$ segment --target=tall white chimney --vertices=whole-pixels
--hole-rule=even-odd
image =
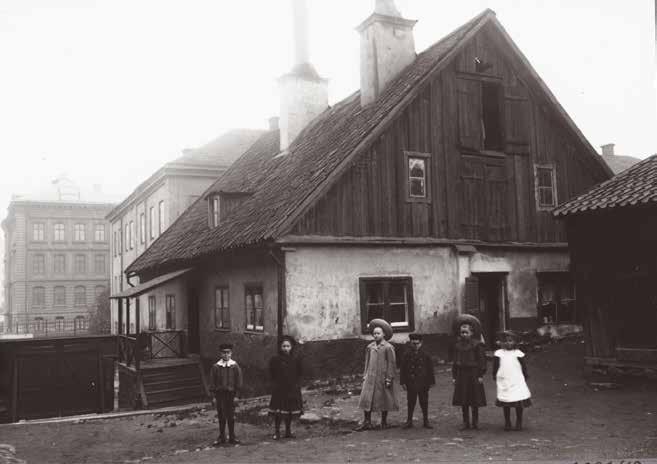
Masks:
[[[280,151],[285,151],[305,127],[328,107],[328,81],[320,76],[310,62],[309,56],[308,23],[307,5],[306,0],[292,0],[294,16],[295,61],[292,71],[279,78],[280,104],[280,117],[279,121],[280,135]]]
[[[603,156],[614,156],[615,152],[614,148],[616,144],[610,143],[601,146]]]
[[[356,28],[361,37],[360,53],[361,57],[360,69],[361,81],[361,105],[365,106],[375,100],[383,90],[403,69],[414,61],[416,57],[413,32],[413,28],[417,21],[403,18],[392,0],[376,0],[374,13]]]

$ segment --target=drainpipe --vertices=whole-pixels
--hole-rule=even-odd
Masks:
[[[269,255],[277,266],[277,332],[278,344],[280,344],[283,336],[283,325],[285,314],[286,297],[285,292],[285,254],[280,252],[280,249],[271,248],[269,251]],[[275,255],[277,250],[280,254],[280,256]]]

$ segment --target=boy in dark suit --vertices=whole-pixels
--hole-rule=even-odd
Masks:
[[[232,350],[233,346],[230,344],[220,344],[220,360],[211,367],[210,389],[214,396],[212,401],[216,404],[220,433],[218,438],[213,444],[215,447],[226,443],[225,427],[228,425],[229,436],[228,443],[237,445],[240,441],[236,439],[234,429],[234,401],[242,387],[242,373],[240,367],[232,358]]]
[[[428,394],[429,390],[435,383],[433,364],[431,357],[421,349],[422,345],[422,336],[419,334],[409,334],[409,341],[410,347],[402,357],[400,369],[400,382],[402,386],[407,392],[407,406],[408,412],[407,421],[403,428],[413,428],[413,415],[417,399],[419,399],[420,406],[423,414],[423,426],[428,429],[433,428],[430,424],[428,418]]]

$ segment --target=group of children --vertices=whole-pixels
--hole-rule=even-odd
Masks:
[[[409,347],[401,357],[399,383],[396,379],[397,366],[394,346],[387,341],[392,337],[392,327],[383,319],[375,319],[369,323],[373,340],[366,348],[364,379],[358,405],[364,412],[363,422],[354,430],[359,431],[373,429],[372,412],[381,413],[380,429],[388,428],[387,412],[399,410],[397,384],[407,392],[407,420],[402,428],[412,428],[414,410],[418,399],[422,411],[424,428],[432,429],[428,414],[428,394],[435,381],[432,358],[422,349],[422,335],[409,334]],[[452,376],[454,387],[452,404],[462,408],[463,424],[461,430],[472,429],[477,430],[479,426],[479,407],[485,406],[484,376],[486,371],[485,345],[480,338],[480,327],[473,317],[456,324],[457,337],[453,352]],[[292,353],[296,341],[288,335],[281,339],[278,352],[269,362],[272,391],[268,414],[274,418],[274,430],[273,439],[294,438],[291,428],[292,419],[301,415],[303,406],[301,391],[302,361]],[[511,332],[505,331],[500,334],[499,349],[495,351],[492,375],[497,387],[496,405],[503,409],[506,430],[512,430],[511,409],[515,409],[516,416],[515,430],[522,430],[523,409],[531,405],[531,395],[526,383],[527,373],[523,352],[516,348],[516,336]],[[243,379],[240,367],[232,358],[232,345],[223,343],[220,347],[220,360],[212,366],[210,385],[217,411],[220,433],[214,445],[239,443],[234,430],[234,405],[236,396],[242,388]],[[285,434],[281,435],[281,422],[285,423]]]

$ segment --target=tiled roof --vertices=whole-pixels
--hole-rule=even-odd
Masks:
[[[227,167],[243,154],[264,132],[263,130],[247,129],[234,129],[228,131],[206,144],[195,149],[186,150],[182,156],[173,161],[173,163],[192,164],[207,164]]]
[[[279,157],[279,131],[271,131],[265,134],[210,187],[207,191],[248,191],[253,193],[240,207],[235,209],[215,228],[209,228],[207,203],[202,197],[180,216],[158,240],[128,267],[127,272],[138,272],[161,265],[175,266],[220,251],[274,239],[280,227],[308,196],[324,182],[327,178],[403,99],[413,87],[421,81],[471,31],[495,16],[491,9],[485,11],[445,37],[419,55],[383,92],[374,102],[364,107],[360,104],[360,93],[356,92],[320,115],[300,133],[286,153]]]
[[[601,155],[603,159],[611,169],[614,174],[618,174],[624,171],[635,164],[641,161],[639,158],[629,156],[615,155]]]
[[[568,216],[589,212],[622,208],[626,208],[657,204],[657,154],[638,163],[611,179],[596,186],[587,192],[561,205],[555,209],[553,214],[558,217]]]

